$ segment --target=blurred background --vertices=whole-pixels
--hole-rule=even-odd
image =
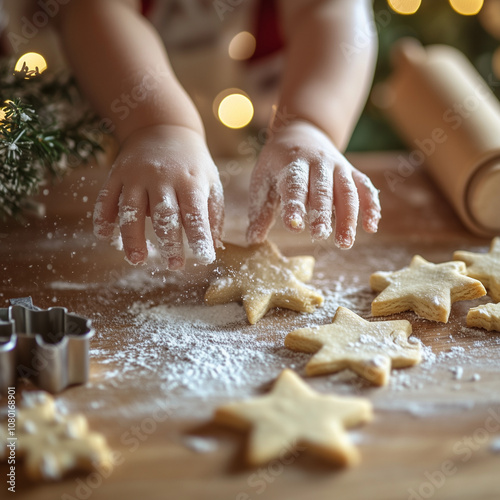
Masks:
[[[204,119],[209,143],[214,156],[236,156],[250,144],[262,143],[265,139],[264,129],[269,118],[282,66],[282,55],[279,50],[256,54],[260,49],[256,46],[253,25],[249,23],[248,2],[217,3],[213,1],[199,2],[205,8],[194,13],[188,0],[168,0],[169,7],[151,16],[154,21],[163,23],[163,34],[171,61],[181,81],[196,103]],[[379,39],[379,54],[373,89],[388,76],[391,70],[390,57],[391,47],[397,39],[408,36],[415,37],[424,44],[448,44],[461,50],[470,60],[498,97],[500,96],[500,0],[374,0],[374,13]],[[33,51],[44,55],[50,70],[57,71],[64,66],[64,60],[54,35],[44,29],[37,30],[33,36],[22,36],[30,32],[33,24],[43,24],[43,12],[37,2],[22,0],[0,0],[0,27],[4,27],[3,52],[19,60],[25,53]],[[404,145],[370,97],[349,145],[349,151],[365,151],[403,149]],[[227,5],[223,11],[218,10],[218,5]]]
[[[373,89],[376,91],[377,85],[387,77],[391,70],[390,58],[391,48],[396,40],[402,37],[409,36],[417,38],[423,45],[434,44],[446,44],[457,48],[465,54],[489,85],[497,97],[500,97],[500,0],[374,0],[374,10],[379,40],[379,54]],[[349,150],[356,151],[402,149],[404,145],[370,98],[349,145]]]

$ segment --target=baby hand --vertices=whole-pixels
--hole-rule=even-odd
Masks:
[[[312,239],[327,239],[332,231],[332,222],[335,227],[335,244],[341,248],[349,248],[354,244],[358,214],[360,209],[364,230],[371,233],[376,232],[380,216],[380,208],[378,193],[368,177],[353,167],[339,151],[326,134],[310,123],[303,121],[295,121],[278,131],[270,142],[265,145],[252,174],[250,192],[249,225],[246,237],[250,243],[263,242],[272,224],[280,201],[282,206],[281,216],[285,227],[294,232],[300,232],[305,228],[306,211]]]
[[[122,237],[126,260],[135,265],[143,263],[147,256],[147,249],[145,237],[145,218],[150,215],[158,242],[161,256],[168,269],[182,269],[185,262],[182,228],[184,228],[189,246],[199,262],[205,264],[215,261],[215,247],[221,245],[224,206],[222,188],[216,167],[208,151],[203,136],[185,127],[170,125],[159,125],[137,130],[124,141],[108,178],[97,199],[94,214],[94,233],[101,239],[109,239],[113,234],[117,219]]]

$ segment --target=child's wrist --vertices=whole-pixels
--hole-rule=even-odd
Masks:
[[[193,124],[189,124],[174,122],[158,122],[156,123],[152,123],[135,128],[132,130],[126,132],[128,133],[121,134],[118,138],[119,143],[122,144],[135,136],[142,135],[164,135],[180,130],[184,130],[188,132],[191,132],[199,137],[200,139],[205,140],[204,128]]]
[[[316,122],[308,118],[278,110],[270,125],[270,132],[269,136],[278,138],[284,134],[288,134],[293,130],[302,129],[302,131],[309,130],[315,134],[320,134],[324,140],[328,140],[336,149],[340,151],[340,149],[330,134]],[[285,115],[286,119],[283,118]]]

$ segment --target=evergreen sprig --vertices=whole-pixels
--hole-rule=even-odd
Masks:
[[[99,130],[98,117],[89,111],[72,78],[66,74],[51,75],[44,73],[22,71],[13,73],[11,61],[0,64],[0,105],[2,118],[0,120],[0,219],[20,216],[30,197],[37,193],[40,187],[50,179],[60,178],[73,168],[87,161],[101,149],[101,139],[103,135]]]

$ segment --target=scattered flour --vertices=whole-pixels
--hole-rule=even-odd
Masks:
[[[152,393],[162,392],[163,403],[174,409],[175,415],[190,415],[194,411],[206,417],[212,412],[217,402],[240,398],[254,394],[276,377],[285,368],[292,368],[301,373],[310,355],[289,350],[284,345],[284,338],[292,329],[312,325],[319,325],[331,322],[339,304],[359,312],[367,307],[367,297],[362,293],[345,293],[340,282],[335,290],[324,291],[325,303],[312,314],[301,314],[285,310],[276,310],[254,325],[249,325],[243,307],[236,303],[212,306],[191,302],[174,305],[152,305],[147,301],[137,301],[132,304],[127,314],[118,321],[127,325],[120,340],[120,349],[116,348],[103,331],[93,339],[91,355],[96,368],[90,383],[96,389],[125,386],[139,386],[146,395],[149,387]],[[121,285],[133,287],[138,291],[151,290],[153,283],[141,276],[144,272],[137,268]],[[276,321],[275,315],[286,316],[286,321]],[[146,404],[143,411],[149,411]],[[145,289],[137,290],[141,285]]]
[[[96,284],[88,283],[64,282],[66,281],[54,281],[49,284],[51,289],[58,290],[85,290],[91,288],[98,286]]]
[[[160,254],[165,264],[168,265],[169,258],[181,256],[183,243],[182,238],[182,230],[179,209],[171,196],[165,195],[162,201],[155,206],[152,217],[153,228],[156,234]]]
[[[119,223],[120,227],[129,224],[133,222],[137,222],[137,217],[138,209],[128,205],[125,205],[124,200],[124,195],[122,191],[119,200]]]
[[[94,234],[97,238],[102,239],[107,239],[112,236],[116,226],[115,222],[110,222],[106,220],[103,200],[109,195],[108,190],[103,189],[100,193],[98,199],[95,204],[94,209],[93,216]]]
[[[134,401],[134,411],[146,413],[160,404],[172,409],[174,417],[189,417],[208,418],[218,404],[260,393],[285,368],[293,369],[302,375],[310,355],[289,350],[284,347],[284,338],[292,329],[319,326],[331,322],[338,307],[343,306],[370,320],[381,320],[370,316],[370,305],[375,293],[358,280],[340,275],[333,284],[319,269],[311,285],[322,290],[325,297],[324,305],[311,314],[301,314],[286,310],[275,309],[255,325],[249,325],[243,307],[236,303],[213,306],[203,305],[199,294],[190,295],[182,291],[177,299],[169,298],[169,305],[158,304],[158,293],[170,280],[182,290],[181,275],[174,273],[153,275],[143,269],[136,269],[116,281],[115,286],[138,293],[126,313],[120,312],[112,328],[113,337],[102,330],[93,338],[91,351],[93,367],[90,387],[107,394],[110,388],[129,387],[144,395],[141,401]],[[473,406],[476,402],[489,401],[500,369],[498,358],[500,338],[462,325],[459,318],[454,318],[457,324],[452,335],[440,336],[439,324],[433,332],[441,341],[432,348],[426,345],[425,337],[412,336],[417,341],[422,341],[423,361],[413,368],[393,370],[388,386],[376,388],[348,370],[323,377],[312,377],[307,379],[311,386],[322,390],[326,387],[339,394],[369,396],[377,410],[406,411],[421,417]],[[419,322],[429,323],[408,313],[407,318],[412,322],[415,332],[426,330],[417,328]],[[102,411],[116,412],[111,400]],[[457,345],[462,337],[468,340],[468,346]]]
[[[196,436],[185,436],[183,439],[183,444],[188,448],[196,452],[201,453],[212,453],[216,451],[218,447],[218,441],[215,439],[207,438]]]
[[[277,179],[277,188],[282,200],[282,217],[288,219],[290,223],[293,227],[303,227],[304,223],[303,221],[306,211],[304,203],[302,200],[306,199],[309,177],[309,165],[307,161],[303,159],[297,159],[281,171]]]
[[[459,366],[454,366],[456,367],[451,367],[450,370],[453,374],[455,380],[459,380],[462,379],[463,373],[463,367]]]

